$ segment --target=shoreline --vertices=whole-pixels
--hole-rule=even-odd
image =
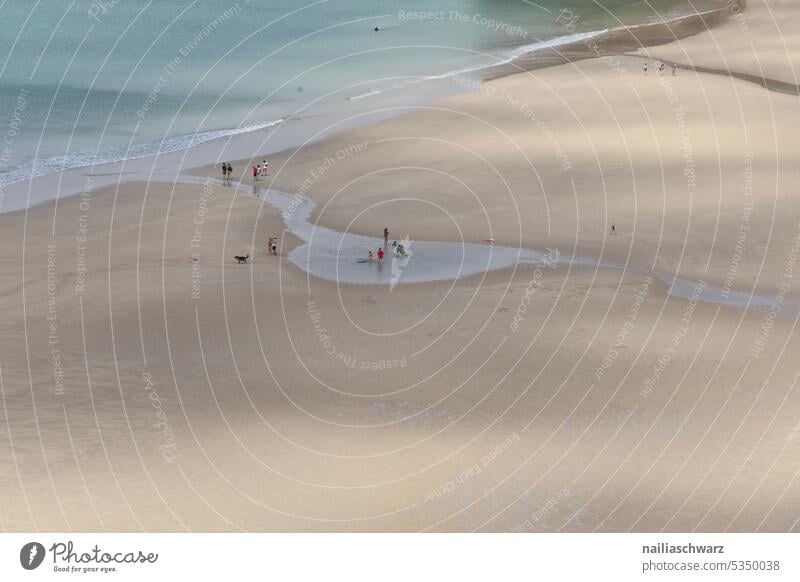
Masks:
[[[507,65],[506,69],[489,76],[485,80],[499,79],[506,76],[579,61],[586,59],[612,59],[624,55],[631,50],[658,46],[679,41],[703,32],[719,25],[730,17],[730,4],[718,8],[710,9],[700,13],[680,16],[661,22],[648,22],[599,31],[583,40],[563,45],[562,50],[548,50],[547,48],[520,55],[514,62]],[[571,24],[567,18],[563,25],[568,28]]]
[[[427,83],[432,87],[427,91],[411,92],[407,105],[425,106],[469,89],[448,82],[438,88],[433,85],[454,78],[476,75],[475,82],[479,84],[512,75],[585,59],[615,57],[635,48],[654,46],[696,34],[728,18],[730,7],[726,6],[695,14],[681,15],[664,22],[645,22],[599,31],[576,32],[565,22],[566,35],[523,45],[511,50],[512,56],[493,64],[465,68],[404,82],[400,85],[345,98],[347,102],[362,101],[361,97],[388,96],[408,91]],[[83,187],[62,187],[64,183],[59,178],[59,198],[76,195],[108,183],[121,184],[134,179],[127,174],[145,171],[148,177],[157,174],[167,177],[177,169],[186,169],[190,174],[199,169],[205,171],[209,164],[202,161],[202,153],[191,162],[191,155],[215,144],[225,143],[227,148],[233,140],[253,138],[267,131],[263,140],[247,140],[252,143],[267,142],[286,127],[287,137],[252,157],[228,157],[237,163],[263,156],[278,154],[290,147],[308,144],[299,137],[308,133],[303,129],[293,132],[295,123],[302,122],[311,103],[281,118],[257,123],[247,127],[209,130],[200,134],[174,136],[155,143],[133,145],[132,150],[167,146],[167,150],[154,153],[128,155],[117,160],[89,163],[8,182],[0,181],[0,214],[32,207],[44,201],[40,199],[25,205],[13,204],[9,211],[7,200],[25,189],[25,185],[40,181],[52,183],[55,176],[82,174],[88,177]],[[386,111],[375,120],[357,122],[356,126],[372,125],[388,118],[406,114],[400,106],[398,111]],[[180,158],[180,168],[156,168],[157,161],[173,157]],[[121,178],[115,182],[106,180],[95,186],[90,177],[116,176]],[[347,113],[341,120],[358,118],[372,113],[368,110]],[[184,147],[169,145],[195,141],[199,138],[201,142]],[[59,164],[63,156],[38,161]],[[574,36],[584,37],[573,42],[562,42]],[[529,46],[536,46],[517,55],[512,54]],[[337,132],[345,131],[350,125],[346,123]],[[152,160],[151,171],[147,174],[148,160]],[[233,148],[239,154],[247,149]],[[133,172],[125,171],[130,166],[137,169]],[[327,118],[332,112],[323,112],[322,116]]]
[[[619,29],[588,33],[587,39],[565,44],[554,49],[540,49],[515,57],[512,62],[482,67],[489,70],[507,68],[497,75],[487,76],[468,85],[460,84],[457,95],[479,91],[480,85],[516,75],[582,61],[595,59],[602,62],[606,57],[642,59],[641,55],[627,53],[634,42],[637,47],[658,46],[706,31],[711,21],[715,26],[729,18],[731,7],[727,5],[698,14],[679,16],[666,22],[644,23],[629,26]],[[342,133],[360,128],[369,128],[384,121],[409,115],[408,107],[400,107],[389,115],[385,115],[378,121],[352,124],[327,135],[314,136],[312,140],[302,143],[300,148],[330,140],[336,140]],[[199,166],[189,168],[187,172],[160,176],[151,175],[153,181],[162,184],[183,183],[181,176],[205,177],[216,171],[216,167]],[[740,79],[767,87],[746,75],[716,70],[706,70],[702,67],[683,66],[688,70]],[[149,187],[150,181],[111,172],[108,176],[126,176],[125,179],[115,181],[116,186],[141,184]],[[278,155],[292,150],[295,146],[270,153],[236,160],[236,167],[258,158]],[[60,197],[54,200],[44,200],[35,205],[0,213],[14,213],[68,198]],[[726,282],[722,277],[711,275],[705,283],[721,286]],[[775,292],[777,288],[767,287],[763,289],[752,289],[751,296]],[[83,195],[105,187],[104,185],[92,185],[89,189],[69,196]],[[246,169],[239,184],[243,186],[252,186],[252,181],[248,181],[249,173]],[[270,122],[269,127],[277,125],[276,130],[284,123],[293,121],[293,115],[280,123]],[[539,247],[518,247],[522,251],[543,252]],[[597,263],[596,268],[619,268],[612,266],[602,266],[600,258],[592,257]],[[446,79],[458,77],[458,71],[439,76]],[[471,237],[470,242],[480,243],[480,237]],[[121,162],[136,161],[150,157],[145,156]],[[450,242],[432,238],[430,242]],[[737,305],[728,305],[733,309],[743,309]],[[660,280],[667,288],[670,283]],[[667,276],[680,278],[675,273]],[[634,273],[639,266],[634,266]],[[763,306],[754,309],[759,311]],[[191,151],[183,150],[176,153]],[[564,49],[562,54],[558,49]]]

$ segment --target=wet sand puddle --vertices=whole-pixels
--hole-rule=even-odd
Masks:
[[[741,309],[766,311],[774,309],[782,314],[800,315],[800,308],[772,297],[716,287],[701,281],[686,280],[667,274],[623,264],[573,256],[551,257],[552,253],[486,244],[407,240],[401,241],[407,250],[407,257],[395,257],[390,243],[383,263],[377,261],[377,251],[382,245],[382,239],[346,232],[341,232],[310,222],[315,203],[301,194],[290,194],[273,189],[255,189],[256,196],[280,212],[287,230],[305,242],[289,252],[288,260],[303,271],[315,277],[347,284],[406,284],[453,280],[522,265],[537,265],[549,260],[557,265],[615,269],[651,277],[665,284],[669,296]],[[254,194],[245,184],[231,185],[250,196]],[[207,180],[187,175],[185,181],[193,183]],[[372,263],[366,261],[369,251],[376,255]]]

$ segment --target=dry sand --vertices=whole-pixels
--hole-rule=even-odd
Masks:
[[[389,287],[348,285],[308,277],[285,258],[298,241],[287,235],[276,258],[265,256],[264,240],[283,228],[279,215],[262,201],[222,186],[133,184],[1,216],[2,404],[0,419],[0,526],[7,530],[504,531],[790,530],[797,527],[800,461],[796,438],[798,407],[795,319],[788,311],[753,311],[669,297],[662,283],[622,270],[528,265],[463,280]],[[794,274],[799,227],[796,98],[723,76],[682,71],[676,78],[642,74],[638,57],[621,57],[617,61],[589,60],[495,80],[478,90],[366,129],[351,131],[271,158],[271,187],[305,192],[319,204],[314,218],[326,226],[380,237],[384,225],[415,240],[483,241],[620,262],[800,305]],[[250,253],[250,265],[237,265],[232,256]],[[88,271],[81,287],[83,252]]]

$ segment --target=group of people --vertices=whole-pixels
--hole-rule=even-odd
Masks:
[[[385,254],[388,249],[389,230],[386,226],[384,229],[384,245],[382,248],[378,248],[376,253],[370,250],[368,254],[368,262],[373,262],[377,256],[378,263],[384,262]],[[393,240],[392,247],[394,256],[398,258],[405,257],[407,253],[403,244]]]
[[[223,182],[228,182],[232,179],[233,169],[230,163],[223,162],[221,166],[223,177]]]
[[[666,66],[663,62],[659,64],[657,70],[659,75],[663,75],[665,71]],[[677,76],[677,64],[673,63],[672,66],[672,75],[673,77]],[[645,75],[649,74],[648,73],[648,64],[649,63],[645,62],[642,69]]]
[[[265,160],[263,160],[262,163],[252,166],[253,177],[254,181],[258,181],[258,177],[268,176],[268,169],[269,163]]]
[[[265,159],[261,163],[253,166],[252,168],[254,181],[257,181],[259,177],[268,175],[268,168],[269,164]],[[230,163],[224,161],[221,165],[223,181],[228,183],[232,179],[233,169]]]
[[[268,254],[270,255],[277,256],[277,242],[278,236],[270,236],[267,243],[268,249]]]

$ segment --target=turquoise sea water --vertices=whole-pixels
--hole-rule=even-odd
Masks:
[[[386,0],[238,0],[31,0],[19,3],[4,0],[0,10],[0,185],[65,169],[183,149],[207,140],[274,124],[301,111],[306,115],[319,114],[326,105],[315,101],[328,95],[324,102],[363,100],[366,106],[372,96],[457,71],[474,70],[507,60],[544,43],[563,42],[566,36],[698,11],[700,4],[681,1],[491,0],[390,1]],[[559,15],[565,8],[571,12],[574,29],[568,31]]]

